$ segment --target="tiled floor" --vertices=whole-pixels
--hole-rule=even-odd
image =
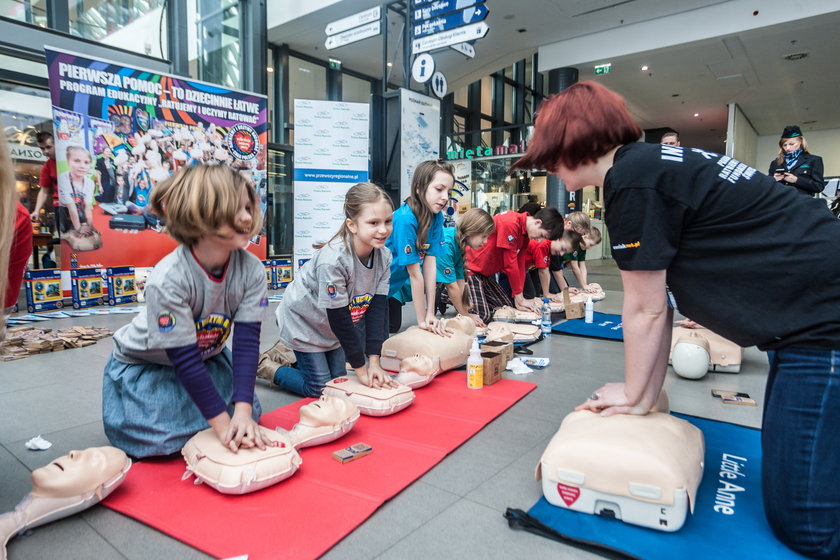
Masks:
[[[489,425],[383,507],[324,556],[331,559],[565,558],[584,559],[597,556],[529,534],[509,529],[502,515],[506,507],[529,508],[542,494],[533,477],[536,462],[564,416],[603,382],[622,378],[624,349],[620,342],[556,335],[532,347],[536,355],[551,357],[551,367],[521,377],[538,384],[538,388]],[[10,511],[30,489],[29,472],[70,450],[108,444],[101,424],[101,373],[112,345],[108,338],[90,347],[46,354],[0,365],[0,511]],[[179,559],[206,558],[205,554],[99,505],[81,514],[36,529],[11,541],[8,548],[10,560],[79,559]],[[669,371],[666,384],[674,411],[759,427],[767,362],[764,354],[753,348],[746,350],[741,374],[709,374],[699,381],[684,380]],[[607,299],[597,304],[595,310],[620,314],[622,299],[620,279],[613,263],[590,262],[590,281],[600,282],[607,291]],[[132,315],[108,315],[56,320],[46,324],[56,328],[79,324],[116,328],[131,319]],[[758,407],[728,406],[710,396],[710,388],[734,389],[748,393],[758,401]],[[297,398],[259,381],[256,387],[265,411],[293,402]],[[23,442],[39,433],[54,444],[49,451],[27,451]],[[276,332],[272,317],[263,324],[262,349],[270,347]],[[407,315],[404,324],[413,322]]]

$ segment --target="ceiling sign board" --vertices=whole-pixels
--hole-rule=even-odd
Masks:
[[[488,8],[484,4],[480,4],[450,14],[421,21],[414,23],[412,27],[412,35],[414,39],[420,38],[440,33],[466,25],[482,21],[486,18],[489,12]]]
[[[444,75],[440,72],[435,72],[431,79],[431,89],[435,96],[442,99],[446,94],[448,90],[448,86],[447,81]]]
[[[475,49],[472,44],[468,43],[457,43],[449,47],[461,53],[470,58],[475,58]]]
[[[486,35],[489,30],[489,26],[483,22],[476,23],[464,26],[448,31],[412,40],[412,54],[418,54],[440,48],[447,47],[455,44],[482,38]]]
[[[434,59],[430,54],[424,53],[417,57],[412,65],[412,77],[419,83],[424,83],[430,79],[434,73],[435,65]]]
[[[327,24],[325,32],[328,36],[337,34],[371,22],[380,20],[381,14],[379,5],[375,7]]]
[[[328,36],[325,42],[325,47],[329,50],[333,49],[362,40],[374,36],[379,35],[380,31],[380,21],[377,20],[362,26],[354,28],[332,36]]]
[[[466,8],[474,5],[483,3],[486,0],[439,0],[429,5],[425,5],[421,7],[415,7],[413,11],[413,19],[416,22],[447,14],[458,9]]]

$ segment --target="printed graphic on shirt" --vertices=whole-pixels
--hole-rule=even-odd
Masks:
[[[404,251],[406,255],[407,255],[411,254],[413,250],[411,245],[409,244],[408,244],[404,247]]]
[[[262,297],[264,298],[261,298],[259,303],[259,307],[267,307],[268,305],[268,298],[266,297]]]
[[[327,296],[331,298],[335,298],[337,295],[337,289],[334,283],[330,282],[326,285]]]
[[[359,295],[352,298],[348,306],[353,322],[356,323],[361,320],[368,308],[373,298],[373,294],[368,293]]]
[[[639,248],[641,245],[640,241],[637,241],[629,243],[621,243],[612,245],[612,250],[619,250]]]
[[[217,313],[212,313],[206,317],[198,320],[195,322],[197,343],[202,355],[207,356],[223,346],[231,331],[231,322],[230,318],[223,314]]]
[[[722,155],[697,148],[692,148],[691,151],[700,155],[708,160],[717,159],[717,163],[722,169],[718,176],[722,179],[734,184],[742,177],[748,180],[752,178],[757,171],[753,168],[729,156]],[[680,147],[665,145],[661,145],[661,159],[667,161],[673,161],[681,163],[684,161],[684,150]]]
[[[445,268],[444,270],[444,274],[448,275],[451,274],[451,269],[449,268]]]
[[[513,242],[514,241],[514,237],[513,235],[509,235],[507,238],[507,239],[509,242]]]
[[[172,312],[168,311],[161,311],[157,317],[157,322],[160,332],[168,332],[174,329],[176,322],[175,316]]]

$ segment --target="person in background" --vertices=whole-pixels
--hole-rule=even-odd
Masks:
[[[40,218],[40,212],[45,206],[49,198],[55,211],[59,205],[57,184],[58,180],[56,166],[54,140],[52,133],[45,131],[39,131],[36,135],[36,140],[42,152],[47,158],[40,171],[39,183],[40,189],[36,198],[35,206],[30,215],[32,221],[38,221]],[[55,212],[56,217],[59,214]]]
[[[840,558],[840,452],[840,276],[840,259],[832,258],[840,238],[840,223],[822,201],[806,197],[730,157],[701,150],[637,142],[642,133],[621,96],[596,83],[583,81],[542,102],[528,151],[513,167],[545,169],[558,174],[570,192],[592,185],[603,187],[607,227],[624,288],[622,316],[625,358],[622,382],[606,383],[577,408],[604,414],[648,414],[660,393],[667,371],[674,312],[669,303],[682,314],[740,345],[775,351],[764,396],[761,475],[765,513],[771,529],[783,544],[806,556],[827,560]]]
[[[586,254],[587,250],[600,243],[602,238],[600,230],[592,225],[588,234],[583,235],[579,248],[563,255],[564,266],[568,261],[581,291],[588,291],[588,271],[586,265]],[[568,254],[568,260],[565,258]]]
[[[660,144],[665,145],[675,146],[677,147],[681,146],[679,135],[676,131],[670,131],[663,134],[661,138]]]
[[[9,150],[4,136],[0,136],[0,295],[3,299],[3,307],[0,311],[0,342],[5,338],[6,316],[13,308],[17,300],[27,262],[32,250],[32,227],[29,220],[29,214],[19,201],[15,189],[15,178]]]
[[[771,161],[768,174],[781,184],[794,187],[804,194],[811,196],[822,191],[826,183],[823,176],[824,169],[822,157],[809,153],[808,145],[799,127],[795,126],[786,126],[779,141],[779,151],[777,157]]]
[[[551,256],[575,252],[582,243],[582,237],[574,229],[564,229],[560,238],[550,241],[546,239],[530,240],[527,250],[529,254],[526,260],[526,264],[529,268],[523,287],[523,294],[526,299],[535,298],[543,299],[547,298],[562,301],[562,299],[552,295],[551,288],[551,276],[549,267]]]
[[[528,195],[528,201],[517,211],[520,213],[526,213],[532,216],[534,216],[542,207],[539,202],[538,195]]]

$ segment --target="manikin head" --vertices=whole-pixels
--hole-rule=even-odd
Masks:
[[[301,423],[313,427],[319,426],[336,425],[351,418],[357,414],[357,408],[353,403],[348,400],[332,396],[323,395],[317,400],[311,402],[301,407],[299,411]]]
[[[124,452],[114,447],[106,446],[104,447],[94,447],[79,451],[74,450],[43,467],[36,469],[32,472],[32,495],[47,498],[60,498],[78,496],[94,490],[115,477],[124,470],[128,459]]]

